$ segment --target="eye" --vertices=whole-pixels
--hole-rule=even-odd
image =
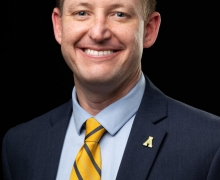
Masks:
[[[118,17],[126,17],[126,15],[125,14],[121,12],[117,12],[115,15]]]
[[[80,16],[86,16],[88,14],[84,11],[79,11],[77,14]]]

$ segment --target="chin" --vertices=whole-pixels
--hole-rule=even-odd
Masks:
[[[86,82],[86,83],[91,84],[94,86],[95,85],[104,85],[111,84],[113,84],[111,83],[116,81],[117,78],[118,80],[117,76],[112,76],[108,75],[111,73],[106,74],[108,73],[104,73],[102,74],[98,74],[100,75],[94,74],[96,75],[90,75],[84,78]]]

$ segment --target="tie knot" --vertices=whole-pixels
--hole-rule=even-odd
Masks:
[[[91,142],[96,142],[98,143],[105,131],[106,131],[102,125],[94,118],[89,118],[86,122],[86,133],[85,140],[86,142],[93,141]]]

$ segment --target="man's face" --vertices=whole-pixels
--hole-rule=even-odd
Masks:
[[[143,18],[142,8],[142,4],[140,0],[65,0],[63,8],[63,12],[61,18],[58,9],[55,9],[52,16],[56,40],[61,44],[62,53],[66,62],[74,73],[74,79],[83,83],[92,83],[94,84],[116,82],[123,82],[133,77],[136,73],[141,71],[141,59],[143,47],[149,46],[145,44],[148,30]]]

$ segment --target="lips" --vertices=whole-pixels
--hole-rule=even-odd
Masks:
[[[99,51],[91,49],[84,49],[84,52],[89,55],[96,56],[104,56],[109,55],[115,52],[112,50],[105,50]]]

